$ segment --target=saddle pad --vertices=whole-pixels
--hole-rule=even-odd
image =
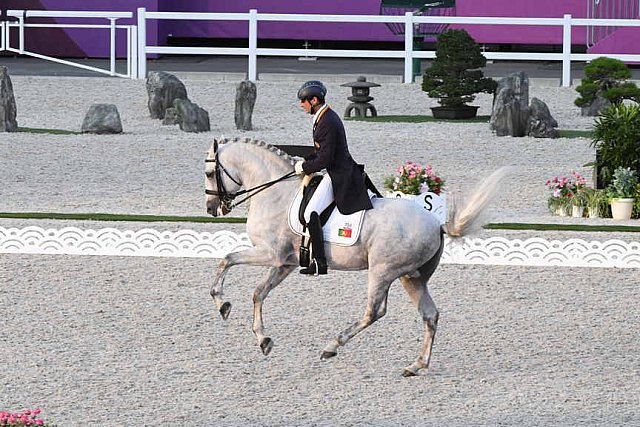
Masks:
[[[349,215],[342,215],[336,207],[334,209],[326,223],[323,227],[323,234],[325,242],[343,246],[350,246],[356,243],[358,239],[363,221],[365,211],[359,211]],[[291,230],[298,235],[304,235],[309,237],[309,232],[303,232],[303,227],[298,218],[298,214],[302,197],[302,188],[300,187],[290,205],[288,211],[288,222]],[[370,197],[376,197],[373,193],[369,192]]]

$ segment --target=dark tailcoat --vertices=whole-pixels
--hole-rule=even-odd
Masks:
[[[372,208],[363,177],[363,166],[356,163],[349,153],[344,126],[339,116],[332,109],[328,108],[314,125],[313,136],[316,151],[306,158],[302,166],[305,173],[310,174],[326,169],[331,179],[335,200],[337,207],[342,214],[351,214],[358,211]]]

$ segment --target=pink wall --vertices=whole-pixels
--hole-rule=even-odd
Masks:
[[[488,16],[521,17],[562,18],[564,14],[570,14],[576,18],[586,18],[586,0],[572,1],[551,0],[519,1],[471,0],[456,0],[456,15],[461,16]],[[562,44],[562,27],[535,26],[513,26],[501,25],[497,26],[481,25],[463,26],[478,43],[501,44]],[[572,30],[572,44],[586,44],[586,32],[585,27],[577,27]]]

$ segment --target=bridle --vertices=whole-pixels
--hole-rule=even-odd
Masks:
[[[290,172],[276,179],[259,185],[252,188],[238,191],[234,193],[228,192],[225,188],[221,173],[223,173],[236,184],[241,187],[242,183],[231,175],[219,161],[218,143],[214,140],[214,158],[206,158],[204,163],[214,163],[214,172],[217,191],[213,190],[205,189],[205,194],[219,197],[221,203],[221,207],[229,212],[234,208],[252,197],[262,191],[277,183],[295,175],[295,171]],[[244,198],[237,202],[233,202],[236,197],[244,194],[249,194]]]

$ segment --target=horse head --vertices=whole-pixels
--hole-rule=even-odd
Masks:
[[[232,208],[280,182],[292,178],[297,179],[293,170],[294,160],[280,149],[262,141],[245,138],[229,140],[215,140],[208,151],[205,161],[205,188],[207,212],[214,216],[229,214]],[[234,201],[236,196],[245,195],[241,201]]]
[[[215,216],[228,214],[231,210],[233,201],[242,185],[239,177],[234,177],[221,163],[220,156],[225,147],[224,144],[225,140],[221,140],[221,145],[215,138],[205,158],[205,188],[207,213]]]

